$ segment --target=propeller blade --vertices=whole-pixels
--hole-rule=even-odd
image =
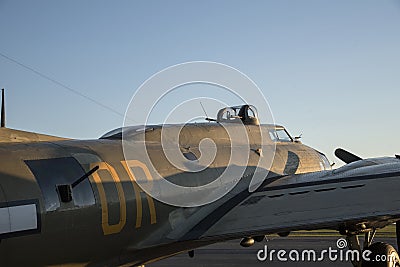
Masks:
[[[348,164],[356,161],[362,160],[362,158],[358,157],[358,156],[351,153],[343,149],[339,148],[335,150],[335,154],[339,159]]]

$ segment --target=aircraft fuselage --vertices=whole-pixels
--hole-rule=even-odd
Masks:
[[[180,236],[176,237],[170,235],[179,225],[181,217],[186,214],[207,213],[207,205],[193,208],[180,208],[163,203],[146,194],[136,182],[136,176],[142,176],[151,181],[147,163],[138,150],[136,159],[127,160],[124,156],[120,138],[111,137],[102,139],[82,141],[78,140],[26,143],[8,143],[0,145],[0,247],[0,266],[48,266],[52,265],[81,266],[118,266],[124,264],[139,264],[207,244],[224,240],[220,237],[203,241]],[[169,181],[187,186],[198,186],[209,182],[220,174],[229,162],[229,145],[222,145],[210,167],[196,174],[183,172],[170,164],[163,154],[159,138],[160,127],[146,133],[145,141],[148,153],[158,172]],[[275,140],[276,152],[268,178],[330,169],[329,163],[324,155],[311,148],[292,140]],[[226,142],[224,128],[216,124],[186,125],[180,136],[179,144],[197,157],[201,156],[198,147],[199,141],[205,138],[212,138],[217,145]],[[251,152],[244,176],[252,173],[259,160],[260,155],[254,152],[260,140],[259,128],[275,126],[263,126],[247,125]],[[94,172],[72,189],[70,201],[63,201],[59,186],[72,183],[89,172],[95,168]]]

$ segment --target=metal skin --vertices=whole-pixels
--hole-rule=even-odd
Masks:
[[[200,207],[184,208],[167,205],[145,194],[128,171],[121,144],[121,136],[117,134],[94,140],[57,140],[40,135],[42,139],[37,141],[37,134],[32,133],[33,139],[23,142],[3,142],[0,147],[0,266],[134,266],[151,262],[202,246],[231,239],[306,229],[335,229],[346,233],[359,231],[358,226],[362,223],[364,229],[380,228],[395,221],[400,215],[397,190],[399,184],[400,166],[398,159],[390,158],[354,162],[332,172],[326,156],[311,148],[295,141],[276,141],[276,154],[268,176],[260,188],[250,194],[248,187],[251,175],[260,157],[254,150],[260,143],[260,129],[268,130],[283,129],[280,125],[245,125],[249,133],[251,153],[246,171],[239,183],[227,195],[212,203]],[[195,174],[182,172],[173,167],[163,155],[159,137],[162,126],[154,126],[150,131],[137,133],[137,138],[145,140],[150,157],[159,172],[164,178],[179,184],[190,186],[205,184],[211,181],[226,167],[230,155],[223,149],[219,150],[213,164],[205,170]],[[199,140],[211,137],[218,145],[227,134],[218,123],[187,124],[181,131],[179,143],[183,150],[188,148],[197,157]],[[72,201],[62,202],[62,185],[70,185],[92,170],[92,174],[71,190]],[[133,172],[135,176],[147,176],[146,167],[139,155]],[[385,192],[385,198],[378,197],[370,198],[378,192]],[[12,130],[15,136],[18,131]],[[24,137],[30,136],[23,132]]]
[[[232,233],[226,238],[217,235],[204,241],[198,236],[199,230],[176,233],[176,229],[197,228],[204,224],[203,233],[213,225],[203,222],[208,215],[220,208],[221,204],[228,201],[237,190],[249,194],[247,188],[239,183],[232,192],[215,203],[195,208],[180,208],[168,205],[153,199],[144,193],[129,174],[126,168],[120,138],[114,136],[107,139],[89,140],[56,140],[51,137],[49,141],[37,140],[37,134],[32,134],[32,142],[26,141],[30,134],[22,132],[26,142],[11,141],[0,145],[0,207],[14,209],[31,205],[37,209],[37,227],[28,223],[10,219],[9,224],[22,224],[19,229],[3,230],[0,236],[0,266],[108,266],[137,265],[152,261],[207,244],[243,236],[241,232]],[[301,173],[330,168],[324,155],[300,143],[290,142],[276,142],[276,157],[271,170],[271,175],[276,177],[286,174]],[[211,166],[200,174],[183,173],[175,168],[162,156],[160,144],[153,141],[158,139],[161,127],[156,128],[150,132],[138,134],[145,135],[149,153],[161,175],[174,182],[191,185],[207,183],[226,166],[230,153],[220,152]],[[215,123],[186,125],[181,132],[181,144],[195,152],[201,138],[215,138],[226,135],[222,126]],[[89,186],[95,198],[81,198],[80,203],[71,202],[63,203],[57,193],[57,184],[62,183],[71,183],[90,170],[94,166],[99,166],[99,170],[88,177],[87,185],[80,184],[76,188]],[[275,128],[271,125],[262,126],[246,125],[247,131],[254,133],[250,138],[258,135],[260,127]],[[249,165],[256,165],[259,155],[253,152],[250,157]],[[139,167],[133,171],[138,175],[144,175],[144,169]],[[18,134],[16,130],[2,129],[13,133],[15,138]],[[248,179],[243,179],[243,184],[248,184]],[[77,193],[72,189],[73,198]],[[67,178],[65,173],[74,176]],[[75,168],[77,173],[70,171]],[[245,172],[251,172],[251,168]]]

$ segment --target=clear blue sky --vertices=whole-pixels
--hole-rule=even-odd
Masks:
[[[207,60],[228,64],[244,72],[257,83],[267,97],[277,123],[285,125],[294,136],[303,133],[303,142],[325,152],[332,161],[335,147],[346,148],[364,157],[400,154],[399,102],[400,98],[400,1],[394,1],[195,1],[0,1],[0,52],[86,95],[123,114],[135,89],[153,74],[170,65],[193,60]],[[122,125],[123,118],[71,92],[0,56],[0,86],[7,89],[7,123],[9,127],[75,138],[96,138],[111,129]]]

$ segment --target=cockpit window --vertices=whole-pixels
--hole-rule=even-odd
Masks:
[[[248,113],[249,118],[256,118],[257,116],[254,110],[250,107],[249,107],[247,111]]]
[[[293,141],[289,134],[287,132],[283,127],[282,129],[278,129],[272,130],[269,132],[271,139],[276,142],[291,142]]]
[[[240,106],[237,106],[227,107],[219,110],[218,114],[217,115],[217,122],[240,123],[242,123],[246,125],[259,125],[258,113],[255,107],[251,105],[244,105]]]
[[[235,110],[230,108],[230,109],[227,108],[223,113],[221,117],[222,117],[223,120],[227,120],[228,121],[232,120],[237,119],[237,116]]]
[[[220,122],[240,122],[240,118],[241,119],[238,115],[239,109],[236,107],[230,107],[222,109],[221,109],[218,114],[218,119],[216,119]]]

